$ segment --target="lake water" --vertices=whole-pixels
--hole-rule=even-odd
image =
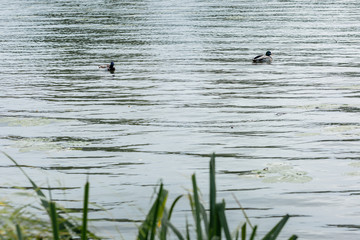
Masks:
[[[283,233],[283,238],[295,233],[302,239],[358,239],[360,235],[360,65],[360,2],[356,0],[335,1],[285,0],[233,1],[175,0],[116,1],[15,0],[0,2],[0,149],[25,166],[25,171],[41,186],[64,187],[68,190],[53,190],[52,195],[64,206],[81,209],[84,182],[89,175],[91,187],[90,197],[96,208],[103,207],[105,211],[93,211],[90,216],[99,232],[107,237],[119,239],[135,239],[137,223],[131,221],[142,220],[151,203],[155,187],[161,178],[170,192],[169,201],[191,189],[191,175],[195,171],[206,202],[209,157],[214,151],[217,155],[217,169],[218,199],[225,198],[232,231],[245,220],[233,196],[239,199],[253,224],[258,224],[260,233],[266,233],[286,212],[292,216]],[[24,177],[5,156],[0,156],[1,196],[17,201],[18,197],[12,186],[30,186]],[[182,198],[173,219],[175,225],[184,224],[184,216],[191,217],[187,198]],[[251,64],[251,58],[272,50],[274,60],[272,64]],[[97,67],[115,61],[116,72],[112,74]]]

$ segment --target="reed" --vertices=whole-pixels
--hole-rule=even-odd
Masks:
[[[234,237],[231,233],[229,227],[225,209],[225,200],[223,199],[217,203],[216,192],[215,165],[215,154],[213,154],[210,160],[209,169],[209,208],[208,212],[200,199],[200,192],[197,185],[196,175],[192,174],[192,192],[187,194],[191,210],[194,220],[194,230],[186,218],[185,229],[185,235],[175,226],[171,222],[171,217],[176,205],[183,195],[176,197],[168,210],[166,207],[168,196],[168,192],[161,183],[154,202],[142,224],[138,227],[137,240],[166,240],[168,237],[172,239],[176,238],[180,240],[191,240],[194,235],[197,240],[211,240],[224,239],[228,240],[241,238],[241,240],[254,240],[257,234],[257,226],[252,226],[249,219],[237,199],[236,200],[242,209],[246,221],[241,228],[234,231]],[[36,194],[40,200],[42,206],[49,216],[51,224],[50,231],[54,240],[67,239],[79,239],[83,240],[90,239],[102,239],[95,234],[87,230],[88,222],[88,215],[89,193],[90,185],[87,180],[84,189],[84,194],[83,215],[81,224],[69,216],[64,216],[56,211],[59,207],[54,201],[47,199],[45,195],[37,185],[26,173],[17,162],[8,155],[4,153],[23,173],[30,182]],[[289,218],[289,215],[285,215],[261,240],[276,240]],[[5,233],[4,237],[0,237],[0,239],[28,239],[29,237],[22,231],[21,224],[14,223],[15,231],[5,231],[0,227],[0,233]],[[297,235],[292,235],[288,240],[293,240],[297,239]],[[246,228],[250,226],[250,231]]]
[[[246,220],[241,229],[241,234],[237,231],[236,232],[234,237],[231,235],[225,211],[225,199],[217,203],[216,194],[215,165],[215,154],[213,154],[210,161],[209,188],[209,213],[206,211],[204,206],[201,202],[195,174],[192,175],[192,181],[193,191],[188,196],[192,213],[194,220],[195,231],[192,235],[190,232],[190,225],[186,219],[186,228],[185,237],[170,221],[171,214],[166,214],[167,211],[165,207],[167,198],[167,191],[163,189],[163,184],[160,185],[158,194],[154,204],[148,214],[145,221],[139,230],[138,240],[147,239],[154,239],[154,234],[150,238],[143,238],[150,230],[145,226],[152,226],[151,232],[155,233],[157,230],[156,225],[161,231],[161,228],[170,228],[179,240],[190,240],[192,236],[196,236],[196,240],[204,240],[227,239],[225,240],[237,239],[241,236],[241,240],[245,240],[247,239],[254,240],[257,233],[257,226],[253,227],[244,211],[244,215]],[[289,218],[289,215],[285,215],[265,236],[260,239],[265,240],[276,240]],[[171,213],[180,197],[179,195],[171,205]],[[159,234],[159,239],[161,240],[166,239],[167,235]],[[293,235],[288,239],[293,240],[297,239],[297,235]],[[247,234],[247,225],[250,225],[249,237]],[[159,205],[161,207],[161,211],[157,210]],[[157,217],[153,216],[158,213]],[[150,219],[154,222],[149,222]]]
[[[76,236],[82,235],[83,239],[89,239],[85,236],[89,235],[93,239],[101,239],[91,232],[88,232],[86,228],[88,220],[87,219],[87,211],[88,201],[89,183],[87,182],[85,186],[85,193],[83,215],[84,213],[83,221],[83,225],[81,225],[76,221],[69,216],[65,217],[57,213],[57,204],[53,201],[48,199],[45,195],[37,185],[27,174],[17,162],[11,157],[7,154],[3,153],[8,158],[19,168],[29,181],[31,184],[33,189],[37,195],[40,201],[42,206],[48,215],[50,219],[51,223],[51,230],[53,235],[53,239],[70,239]],[[17,239],[26,238],[21,232],[22,231],[17,231]],[[62,210],[66,212],[63,208]]]
[[[87,238],[87,231],[88,213],[89,195],[89,185],[90,187],[88,180],[85,185],[84,192],[84,197],[83,212],[82,227],[82,231],[81,240],[86,240]]]

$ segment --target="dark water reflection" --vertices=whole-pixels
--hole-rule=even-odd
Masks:
[[[287,212],[293,216],[285,233],[295,233],[304,239],[355,239],[358,234],[358,191],[360,171],[359,154],[360,65],[358,59],[360,32],[359,2],[354,0],[340,1],[195,1],[191,0],[181,1],[20,1],[0,2],[0,55],[2,62],[0,69],[0,147],[26,167],[28,173],[43,187],[52,186],[54,196],[71,209],[81,208],[82,193],[79,189],[90,175],[92,200],[108,211],[93,211],[91,217],[98,220],[95,224],[108,236],[119,236],[113,226],[118,226],[125,239],[134,237],[135,222],[142,219],[156,185],[161,178],[170,190],[170,200],[190,187],[190,175],[195,171],[206,197],[208,159],[211,153],[216,151],[220,197],[226,198],[233,229],[244,219],[230,193],[235,194],[263,233]],[[29,186],[16,168],[12,168],[7,158],[1,157],[1,195],[14,194],[13,186]],[[274,62],[270,65],[252,65],[251,58],[267,50],[274,52]],[[173,219],[178,224],[185,222],[183,216],[188,204],[184,199]],[[112,61],[116,62],[116,72],[111,74],[96,67]]]

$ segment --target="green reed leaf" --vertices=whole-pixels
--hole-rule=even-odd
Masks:
[[[282,229],[285,225],[289,218],[289,215],[285,215],[274,228],[270,230],[263,239],[264,240],[275,240],[281,231]]]
[[[242,240],[246,240],[246,223],[244,223],[241,229],[241,238]]]
[[[54,240],[58,240],[60,239],[59,230],[58,218],[56,210],[56,206],[54,202],[50,202],[49,207],[50,205],[50,214],[52,226],[53,236]]]
[[[24,239],[23,236],[21,229],[19,225],[20,224],[16,224],[16,228],[17,236],[18,240],[23,240]]]
[[[89,182],[87,181],[85,185],[84,194],[83,212],[82,227],[82,229],[81,240],[87,240],[87,228],[88,216],[88,212],[89,194]]]
[[[170,208],[168,216],[168,219],[169,221],[172,215],[173,210],[176,204],[183,196],[184,195],[179,195],[173,202]]]
[[[218,227],[217,222],[218,222],[217,218],[216,205],[216,191],[215,172],[215,155],[214,153],[211,157],[209,167],[209,187],[210,185],[209,193],[210,213],[209,232],[209,239],[211,239],[215,236],[216,236],[219,231],[217,228]]]
[[[252,229],[252,233],[249,240],[254,240],[256,235],[257,227],[258,226],[254,226]]]
[[[220,224],[221,222],[221,227],[224,231],[226,240],[231,240],[231,235],[229,230],[225,213],[225,202],[223,199],[222,203],[219,203],[215,206],[217,206],[217,211],[219,216]]]
[[[200,215],[201,211],[200,202],[198,192],[195,173],[194,175],[193,173],[192,178],[193,187],[194,203],[195,217],[197,240],[201,240],[203,239],[202,236],[201,219]]]
[[[161,183],[159,191],[156,199],[153,205],[147,215],[145,220],[139,228],[137,239],[140,240],[146,240],[155,238],[156,228],[157,228],[157,224],[162,218],[165,208],[165,206],[168,194],[168,191],[163,189],[163,184]]]

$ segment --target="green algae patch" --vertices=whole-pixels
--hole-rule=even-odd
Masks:
[[[26,127],[39,126],[43,126],[48,125],[57,121],[57,120],[45,118],[36,118],[28,117],[24,118],[12,117],[2,117],[4,118],[0,118],[0,124],[3,124],[12,127]]]
[[[251,172],[257,177],[263,180],[263,182],[268,183],[279,183],[283,182],[290,183],[304,183],[309,182],[313,179],[309,175],[308,177],[307,172],[295,169],[292,165],[284,163],[272,163],[267,165],[267,167],[261,170],[255,170]]]
[[[352,171],[354,172],[350,172],[346,173],[346,175],[351,176],[360,176],[360,171]],[[351,167],[356,168],[360,168],[360,162],[353,162],[348,165]]]
[[[356,177],[360,176],[360,172],[349,172],[345,174],[349,176],[355,176],[353,177],[358,176]]]
[[[337,125],[333,125],[324,127],[315,132],[310,132],[296,133],[296,136],[301,137],[308,137],[325,135],[328,136],[334,136],[334,135],[346,137],[358,137],[360,134],[360,127],[356,125],[343,125],[339,124]]]
[[[40,151],[60,151],[66,149],[58,143],[52,142],[48,140],[50,139],[44,138],[24,138],[16,141],[11,147],[18,148],[20,152]]]
[[[360,128],[359,126],[353,125],[339,125],[337,126],[333,126],[325,128],[324,131],[330,133],[348,133],[353,135],[357,134],[356,135],[360,134],[359,132]]]
[[[11,145],[11,147],[19,149],[20,153],[21,152],[41,151],[46,152],[62,151],[71,150],[80,150],[85,146],[89,145],[90,143],[91,142],[76,140],[62,141],[58,141],[51,138],[42,137],[38,137],[22,138],[17,138],[11,139],[15,142]]]
[[[357,168],[360,168],[360,162],[353,162],[349,164],[349,166]]]

